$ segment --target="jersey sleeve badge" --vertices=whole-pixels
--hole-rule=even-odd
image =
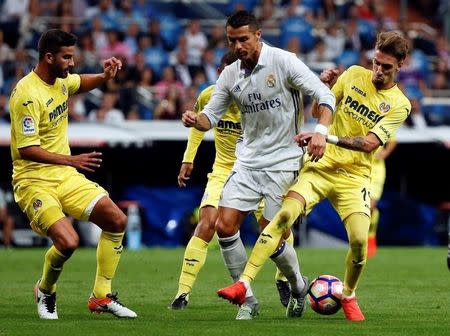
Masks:
[[[24,135],[26,135],[35,134],[36,132],[35,123],[33,117],[29,116],[24,116],[22,120],[22,130]]]

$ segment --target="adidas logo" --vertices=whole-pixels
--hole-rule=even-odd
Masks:
[[[240,86],[238,85],[237,85],[233,88],[232,92],[240,92],[241,90]]]

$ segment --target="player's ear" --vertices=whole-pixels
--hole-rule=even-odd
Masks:
[[[402,61],[398,61],[397,71],[399,71],[403,65],[404,64],[404,60],[400,60]]]
[[[262,30],[260,29],[258,29],[255,33],[256,36],[258,40],[261,38],[262,34]]]
[[[52,64],[53,64],[55,59],[53,54],[51,53],[47,53],[45,54],[45,58],[47,62],[47,63]]]

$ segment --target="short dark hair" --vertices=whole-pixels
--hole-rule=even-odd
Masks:
[[[50,29],[43,33],[40,38],[38,44],[39,60],[43,59],[46,53],[50,53],[54,54],[58,53],[61,47],[66,47],[75,45],[77,41],[77,37],[72,34],[59,29]]]
[[[230,51],[223,55],[220,61],[220,67],[224,67],[233,63],[238,59],[237,55],[234,52]]]
[[[233,28],[240,28],[240,27],[248,25],[250,30],[254,32],[262,28],[261,27],[259,20],[252,14],[244,10],[240,10],[229,16],[226,23],[226,27],[230,26]]]
[[[395,57],[399,62],[404,60],[408,54],[409,48],[408,43],[404,36],[400,33],[395,31],[390,31],[386,32],[378,33],[375,49],[387,54]]]

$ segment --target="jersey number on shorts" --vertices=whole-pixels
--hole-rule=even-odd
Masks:
[[[370,192],[365,188],[364,187],[361,191],[361,194],[362,192],[364,202],[367,202],[367,197],[371,198],[370,197]]]

